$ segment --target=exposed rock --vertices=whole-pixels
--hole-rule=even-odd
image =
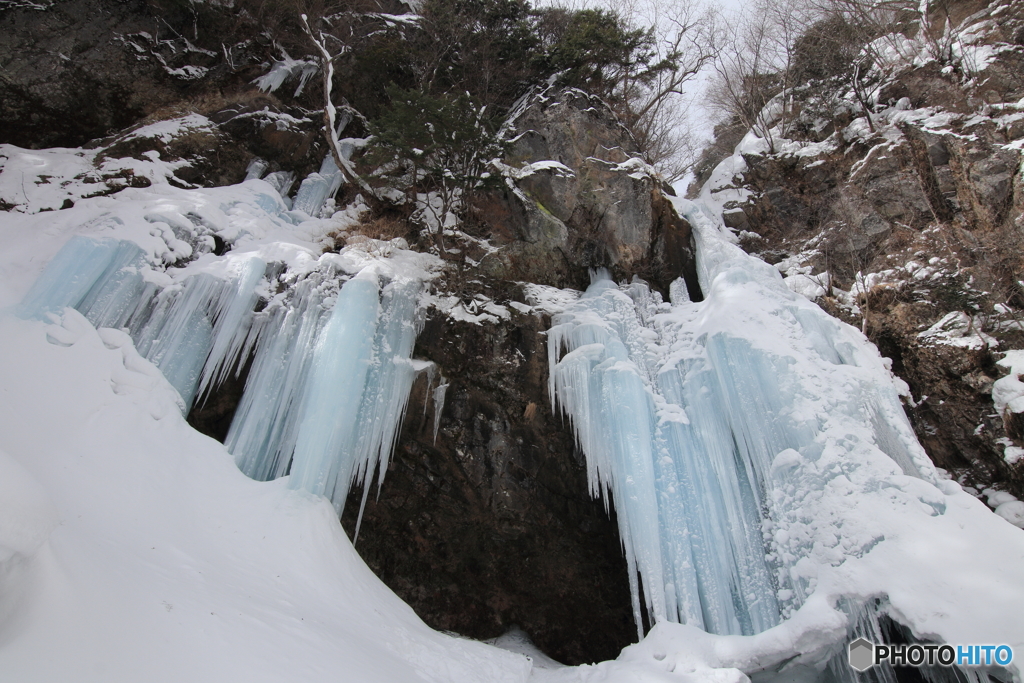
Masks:
[[[25,8],[0,10],[0,141],[25,147],[76,146],[125,128],[167,106],[220,93],[224,87],[236,87],[252,78],[243,69],[261,61],[261,46],[251,40],[244,49],[233,49],[230,64],[224,59],[233,36],[246,22],[226,20],[231,11],[212,3],[194,3],[171,8],[138,0],[114,3],[97,0],[63,0],[43,10]]]
[[[942,65],[935,61],[931,61],[921,67],[902,74],[900,78],[887,83],[881,90],[878,97],[880,102],[894,103],[905,97],[909,99],[912,107],[940,106],[946,110],[958,113],[966,113],[972,110],[968,95],[960,85],[954,82],[954,76],[942,72]]]
[[[236,140],[244,144],[252,154],[271,161],[276,166],[271,170],[288,170],[304,175],[318,168],[326,151],[322,139],[319,121],[308,117],[304,112],[283,107],[271,96],[251,95],[244,100],[225,106],[208,117]]]
[[[434,311],[417,341],[415,356],[435,361],[448,383],[439,425],[434,424],[435,401],[423,377],[414,388],[399,443],[378,499],[369,498],[356,547],[369,566],[432,627],[478,638],[496,637],[516,623],[547,654],[566,663],[592,662],[616,657],[620,649],[636,639],[625,565],[614,521],[607,516],[602,503],[589,498],[583,456],[577,450],[567,421],[553,413],[547,389],[546,317],[509,308],[510,318],[486,325],[455,321]],[[359,495],[354,491],[342,522],[352,533]]]
[[[923,227],[931,217],[931,209],[918,176],[910,163],[910,148],[905,142],[897,145],[878,145],[861,161],[859,167],[849,176],[848,183],[851,192],[863,198],[877,215],[887,224],[901,223],[913,227]],[[862,227],[868,222],[877,222],[876,217],[866,217],[861,222]]]
[[[947,144],[950,151],[950,167],[953,172],[960,206],[967,212],[975,228],[992,229],[1000,226],[1005,219],[1012,200],[1013,182],[1019,166],[1018,154],[1003,149],[984,140],[964,140],[950,136]]]
[[[984,488],[994,481],[1013,481],[1019,477],[1002,458],[1002,451],[993,437],[1001,431],[998,418],[993,412],[990,398],[993,380],[1000,374],[991,349],[982,345],[972,346],[923,342],[919,331],[934,319],[934,306],[902,301],[898,292],[890,289],[889,303],[873,292],[868,334],[878,345],[881,352],[893,360],[893,371],[908,383],[917,400],[906,409],[917,436],[936,465],[963,477],[964,483]]]
[[[588,281],[587,268],[606,267],[621,280],[638,274],[666,293],[672,280],[685,276],[690,291],[699,298],[690,226],[673,212],[653,171],[641,161],[634,141],[603,102],[582,92],[570,89],[536,95],[514,119],[516,143],[507,161],[515,178],[505,190],[493,193],[475,205],[476,234],[501,247],[484,269],[489,276],[561,286],[584,286]]]

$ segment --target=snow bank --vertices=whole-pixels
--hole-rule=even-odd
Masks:
[[[354,552],[327,500],[289,489],[286,481],[258,483],[242,475],[223,446],[193,431],[176,410],[167,408],[149,387],[154,374],[128,365],[120,348],[110,348],[95,330],[86,330],[68,347],[48,343],[46,323],[0,319],[4,351],[0,356],[0,445],[8,455],[0,456],[0,542],[28,559],[25,596],[0,630],[0,670],[8,681],[287,681],[342,677],[362,681],[522,681],[530,668],[525,658],[431,631],[370,572]],[[41,546],[55,520],[45,499],[54,501],[60,522]],[[4,581],[0,599],[7,599],[12,588]]]

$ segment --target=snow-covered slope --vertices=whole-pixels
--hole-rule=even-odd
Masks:
[[[99,329],[70,307],[43,320],[24,320],[9,314],[53,256],[74,234],[131,240],[143,250],[154,278],[167,285],[193,271],[218,273],[226,261],[248,253],[285,266],[296,278],[328,265],[337,273],[430,276],[432,258],[388,244],[357,240],[337,254],[321,254],[322,242],[353,227],[356,209],[322,220],[287,211],[271,185],[254,179],[237,186],[184,191],[164,184],[76,202],[75,207],[51,213],[6,213],[0,223],[0,305],[7,307],[0,322],[0,678],[22,681],[303,681],[329,677],[349,681],[680,681],[813,680],[843,647],[861,610],[878,598],[886,612],[924,638],[953,643],[1005,643],[1024,653],[1024,583],[1015,570],[1024,560],[1024,534],[933,470],[902,419],[887,369],[867,341],[787,290],[775,270],[732,246],[716,225],[691,205],[680,205],[696,228],[704,302],[614,312],[636,334],[614,371],[639,373],[634,403],[646,401],[640,367],[701,362],[701,345],[725,344],[709,366],[718,374],[729,438],[746,439],[766,499],[767,519],[753,521],[774,554],[770,569],[779,572],[781,622],[755,635],[710,635],[691,625],[660,621],[640,644],[627,648],[617,661],[568,668],[430,630],[366,569],[338,524],[328,501],[289,487],[289,477],[258,483],[244,476],[223,446],[189,428],[181,414],[179,394],[120,330]],[[774,415],[757,415],[742,400],[761,382],[783,402]],[[661,426],[709,417],[698,409],[657,405]],[[629,473],[600,480],[621,495],[657,496],[632,487]],[[670,524],[655,530],[649,543],[667,542],[684,532]],[[215,235],[233,248],[220,258],[203,238]],[[873,410],[882,412],[887,429],[856,422]],[[757,431],[757,420],[776,419],[776,439]],[[741,368],[741,349],[756,350],[755,367]],[[621,410],[621,394],[610,393],[610,410]],[[585,322],[608,326],[598,315]]]
[[[432,632],[366,568],[343,533],[329,501],[287,488],[287,481],[255,482],[242,475],[222,445],[190,429],[176,408],[174,391],[151,365],[137,356],[129,344],[113,349],[81,317],[68,312],[57,345],[47,340],[47,324],[4,317],[0,327],[4,350],[0,355],[2,455],[0,459],[1,558],[0,569],[0,673],[10,681],[283,681],[333,679],[360,681],[521,681],[530,665],[526,659],[490,647]]]

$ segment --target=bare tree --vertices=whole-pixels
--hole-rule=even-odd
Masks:
[[[360,176],[351,162],[342,152],[338,135],[338,114],[332,96],[334,73],[334,61],[340,57],[349,53],[353,48],[352,43],[341,38],[334,32],[329,32],[320,28],[314,30],[306,13],[300,15],[303,29],[315,48],[321,76],[324,102],[323,119],[323,131],[332,157],[339,170],[351,181],[355,182],[372,197],[377,195],[366,181]],[[329,23],[328,19],[319,16],[317,23]]]
[[[653,30],[651,69],[646,72],[621,73],[618,95],[626,105],[623,118],[647,156],[647,160],[660,170],[670,182],[681,178],[691,167],[696,155],[689,132],[679,125],[685,118],[685,110],[690,102],[690,89],[697,77],[717,56],[720,42],[719,13],[715,8],[690,0],[667,2],[656,0],[628,0],[617,8],[626,20],[633,25],[650,25]]]
[[[785,95],[783,83],[788,79],[786,75],[780,76],[780,71],[786,70],[788,56],[779,53],[780,39],[772,33],[775,29],[770,14],[759,8],[734,24],[722,50],[713,64],[714,74],[708,93],[708,105],[724,119],[736,118],[757,136],[765,140],[771,153],[776,151],[775,128],[780,118],[784,119]]]
[[[861,33],[865,52],[874,62],[881,63],[882,51],[890,51],[906,61],[911,61],[915,55],[915,46],[905,38],[914,36],[923,43],[933,58],[948,64],[953,58],[953,46],[955,36],[950,23],[949,6],[953,0],[801,0],[804,7],[818,18],[839,17]],[[940,26],[935,26],[934,18],[945,17]]]
[[[621,121],[633,134],[649,163],[656,167],[669,182],[677,180],[687,173],[699,153],[687,125],[687,116],[698,77],[714,60],[720,45],[719,10],[701,0],[604,0],[602,9],[619,18],[625,28],[630,31],[643,30],[646,34],[642,58],[606,67],[604,82],[611,85],[608,92],[600,93],[616,111]],[[568,13],[594,6],[580,0],[561,0],[555,6]]]

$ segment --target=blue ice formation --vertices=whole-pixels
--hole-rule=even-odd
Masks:
[[[700,283],[708,299],[693,304],[681,282],[671,288],[672,303],[665,303],[641,281],[619,286],[604,272],[596,272],[582,297],[553,319],[549,335],[550,391],[554,404],[569,416],[586,459],[591,493],[613,502],[631,579],[634,617],[641,631],[643,608],[653,621],[684,622],[714,633],[751,635],[772,627],[799,607],[814,587],[791,568],[810,554],[817,521],[803,519],[810,507],[800,495],[825,485],[834,472],[818,473],[813,466],[826,448],[848,448],[852,458],[860,447],[883,452],[906,476],[921,477],[918,458],[923,456],[879,359],[865,351],[866,340],[787,288],[776,270],[728,243],[697,206],[690,204],[687,217],[695,231]],[[840,440],[825,435],[831,420],[842,428]],[[805,489],[790,485],[798,469]],[[864,620],[854,605],[850,621]]]
[[[380,289],[376,276],[361,273],[343,284],[330,311],[322,314],[325,299],[331,294],[331,282],[310,278],[295,289],[291,302],[263,311],[254,331],[256,350],[246,389],[225,442],[244,473],[260,481],[278,478],[290,470],[290,486],[329,496],[340,513],[352,482],[362,483],[379,468],[379,484],[394,446],[416,372],[410,355],[418,332],[417,303],[422,284],[414,280],[395,280]],[[368,486],[364,486],[364,504]]]
[[[656,309],[657,302],[645,285],[637,282],[621,289],[604,274],[598,274],[590,288],[573,307],[556,317],[549,333],[550,385],[555,402],[569,415],[587,462],[591,492],[613,501],[629,568],[635,621],[642,626],[640,584],[647,611],[657,621],[685,622],[716,633],[749,634],[765,630],[779,622],[780,614],[760,528],[760,499],[750,467],[739,467],[729,417],[722,404],[724,390],[707,367],[667,367],[662,371],[648,352],[654,330],[644,324],[644,315]]]
[[[262,481],[290,474],[290,486],[329,497],[340,514],[352,482],[363,483],[377,468],[381,484],[417,371],[411,358],[417,331],[418,301],[422,286],[418,280],[397,278],[385,283],[372,267],[350,278],[329,265],[307,274],[258,313],[259,287],[280,270],[254,255],[233,256],[223,278],[201,271],[160,287],[142,250],[131,241],[75,236],[56,254],[17,309],[22,317],[46,320],[72,306],[96,326],[127,329],[141,355],[155,364],[180,395],[186,410],[251,361],[249,376],[225,443],[244,473]]]
[[[293,209],[315,217],[319,214],[327,199],[335,194],[340,187],[344,179],[332,156],[328,155],[323,161],[319,172],[312,173],[303,180],[293,202]]]
[[[134,339],[139,353],[157,366],[180,395],[186,407],[190,407],[201,385],[205,388],[214,379],[223,380],[229,367],[236,363],[257,298],[255,287],[263,279],[265,264],[254,256],[241,262],[236,279],[228,281],[203,273],[186,278],[183,282],[161,289],[144,276],[149,268],[141,249],[131,241],[74,236],[52,259],[19,306],[19,315],[43,319],[48,314],[58,314],[66,307],[76,308],[96,327],[126,328]]]

